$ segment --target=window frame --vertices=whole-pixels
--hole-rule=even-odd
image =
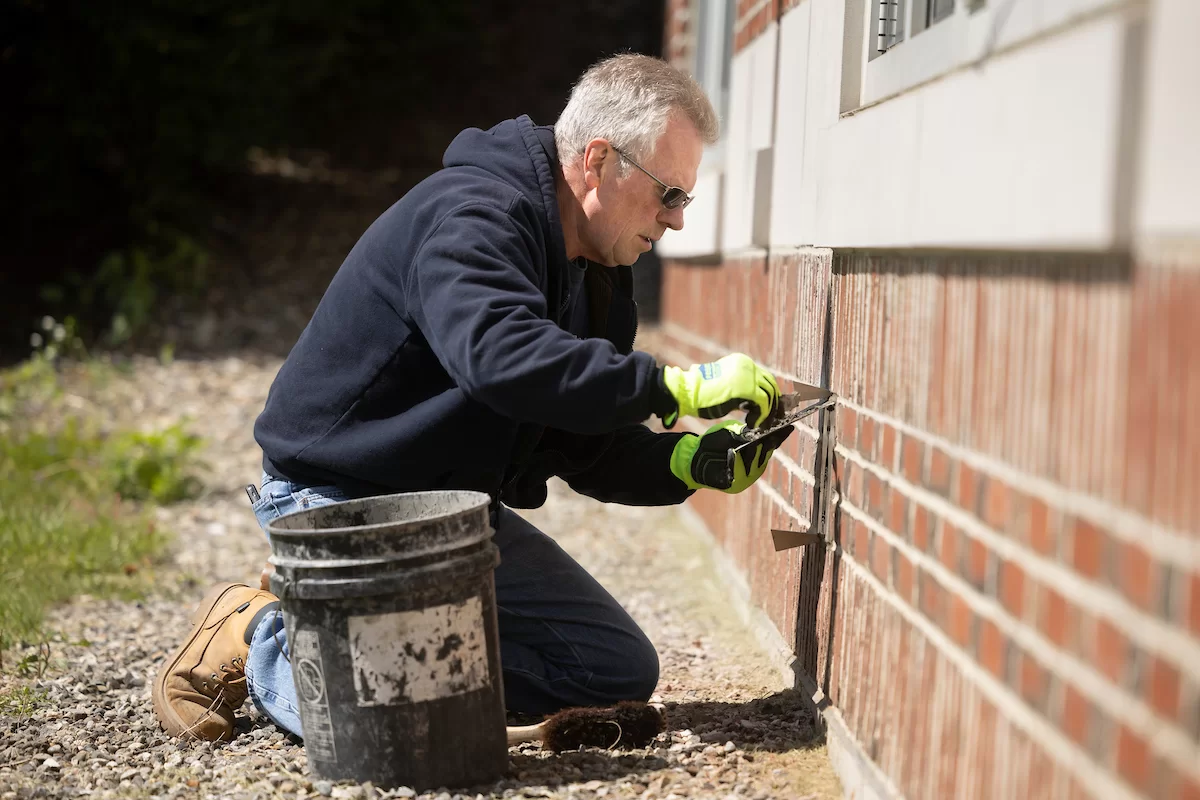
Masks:
[[[697,259],[716,257],[722,250],[722,233],[724,222],[724,201],[728,135],[726,126],[731,100],[731,71],[737,10],[734,0],[695,0],[690,9],[696,30],[689,59],[692,74],[709,97],[720,121],[721,134],[717,142],[704,148],[695,189],[697,200],[689,206],[683,232],[668,231],[656,245],[656,250],[662,257]]]

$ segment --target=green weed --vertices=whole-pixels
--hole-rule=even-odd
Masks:
[[[175,502],[196,495],[201,485],[193,473],[202,441],[178,424],[156,432],[121,432],[104,435],[90,422],[77,416],[60,419],[49,429],[36,429],[30,412],[53,390],[53,371],[29,363],[0,376],[0,554],[0,653],[18,642],[43,642],[42,620],[45,608],[79,593],[128,595],[144,588],[142,574],[165,543],[164,533],[156,528],[150,504]]]
[[[0,716],[6,716],[24,718],[31,716],[36,709],[47,702],[48,696],[45,691],[31,689],[27,686],[21,685],[0,692]]]

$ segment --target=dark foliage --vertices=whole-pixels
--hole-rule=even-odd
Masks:
[[[0,344],[23,340],[40,314],[84,314],[82,329],[108,324],[132,284],[143,309],[156,290],[176,293],[201,282],[204,244],[231,177],[244,169],[249,147],[270,151],[320,149],[342,164],[432,168],[456,126],[490,123],[521,112],[552,120],[578,72],[598,57],[621,50],[658,51],[662,8],[626,0],[562,2],[474,2],[470,0],[342,0],[336,4],[309,0],[126,0],[10,0],[0,5],[0,91],[7,119],[0,127],[0,165],[6,178],[0,208],[5,244],[0,283],[0,330]]]

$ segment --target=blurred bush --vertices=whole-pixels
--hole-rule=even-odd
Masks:
[[[133,328],[154,304],[156,286],[175,291],[203,281],[204,254],[195,234],[207,225],[213,198],[224,176],[242,170],[249,147],[311,146],[326,141],[338,126],[435,91],[421,65],[434,53],[453,46],[463,23],[460,0],[344,0],[338,3],[273,0],[131,0],[124,2],[17,0],[0,5],[0,96],[5,97],[6,123],[0,127],[0,159],[7,186],[2,198],[8,264],[0,273],[0,289],[42,287],[43,311],[80,314],[84,330],[100,321],[106,328],[117,313]]]

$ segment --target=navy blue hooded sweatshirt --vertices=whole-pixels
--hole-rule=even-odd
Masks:
[[[659,369],[650,355],[631,351],[637,324],[630,268],[568,262],[554,186],[558,165],[552,130],[521,116],[488,130],[466,129],[448,146],[441,169],[409,191],[370,226],[346,258],[276,378],[254,429],[267,474],[305,484],[335,484],[354,496],[444,488],[479,490],[514,507],[537,507],[546,499],[546,479],[559,474],[576,490],[604,501],[644,505],[679,503],[691,493],[669,470],[669,459],[680,434],[657,434],[637,423],[675,408],[659,381]]]

